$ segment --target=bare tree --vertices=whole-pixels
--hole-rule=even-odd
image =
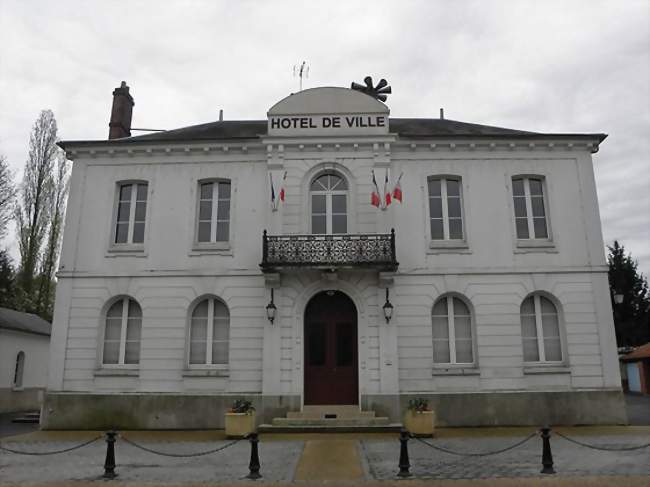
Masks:
[[[40,114],[34,125],[30,136],[28,161],[26,161],[19,199],[15,212],[21,257],[19,281],[27,299],[33,299],[32,295],[35,275],[41,256],[41,249],[47,230],[50,217],[50,207],[53,191],[53,179],[52,174],[58,149],[56,145],[57,135],[57,123],[51,110],[43,110]]]
[[[63,151],[59,151],[56,157],[56,171],[53,175],[50,214],[50,220],[45,250],[43,254],[40,277],[40,288],[38,298],[38,312],[43,316],[51,317],[53,310],[53,280],[59,254],[67,196],[69,188],[68,167],[68,162]]]
[[[0,154],[0,239],[5,237],[7,230],[7,226],[13,215],[13,209],[15,195],[16,191],[13,182],[13,178],[6,159],[3,155]]]

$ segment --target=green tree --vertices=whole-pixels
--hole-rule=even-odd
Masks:
[[[0,154],[0,239],[2,239],[6,234],[8,224],[11,220],[13,215],[15,193],[16,193],[12,175],[5,157]]]
[[[632,259],[631,254],[626,254],[624,246],[615,241],[613,246],[608,246],[609,253],[607,258],[609,269],[608,274],[614,317],[617,345],[621,347],[626,346],[638,346],[650,341],[650,297],[647,279],[637,271],[638,263]],[[614,295],[622,295],[622,303],[615,303]]]
[[[36,121],[30,135],[28,160],[26,161],[19,199],[15,212],[21,261],[20,265],[19,280],[20,286],[25,295],[26,300],[37,304],[39,300],[35,294],[38,290],[35,284],[37,270],[42,258],[42,248],[51,217],[51,205],[54,186],[53,179],[53,172],[57,155],[60,149],[56,146],[57,136],[57,123],[51,110],[43,110]],[[29,311],[39,311],[33,309]]]
[[[8,254],[7,250],[0,250],[0,307],[11,308],[15,308],[16,295],[15,294],[15,271],[10,257]]]

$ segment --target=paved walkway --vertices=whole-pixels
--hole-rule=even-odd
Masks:
[[[557,475],[541,477],[541,439],[536,436],[519,447],[497,455],[484,457],[460,457],[434,450],[417,440],[409,440],[409,449],[413,475],[416,480],[443,481],[462,479],[456,486],[531,485],[650,486],[650,448],[621,452],[602,452],[572,444],[555,435],[551,441]],[[396,479],[399,443],[395,434],[341,434],[277,435],[268,434],[261,437],[260,450],[262,481],[280,485],[295,483],[302,485],[372,485],[377,481],[383,481],[382,485],[391,485]],[[121,485],[190,485],[214,483],[242,485],[248,472],[250,448],[248,441],[241,441],[220,452],[191,458],[172,458],[157,455],[137,448],[120,439],[116,445],[116,469]],[[103,469],[106,447],[102,438],[91,444],[71,452],[48,456],[27,456],[0,452],[0,485],[46,485],[105,486],[99,482]],[[427,441],[444,448],[464,452],[484,452],[512,445],[532,432],[532,428],[441,429],[435,439]],[[138,444],[158,451],[177,454],[202,452],[230,444],[221,431],[206,432],[124,432],[124,437]],[[560,428],[556,430],[587,444],[604,447],[632,446],[650,442],[650,427],[585,427],[581,428]],[[35,432],[1,440],[2,447],[33,452],[42,452],[71,447],[100,436],[99,432]],[[507,483],[506,478],[515,479],[515,483]],[[417,486],[417,481],[405,484]]]

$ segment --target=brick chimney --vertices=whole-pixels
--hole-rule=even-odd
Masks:
[[[124,80],[120,86],[113,91],[113,102],[109,127],[109,140],[112,139],[127,137],[131,136],[132,109],[134,105],[133,97],[129,93],[129,88]]]

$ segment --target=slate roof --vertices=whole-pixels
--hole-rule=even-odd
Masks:
[[[543,133],[524,131],[492,126],[469,123],[446,119],[396,118],[389,118],[389,129],[391,133],[395,133],[404,138],[446,138],[453,137],[468,138],[520,138],[531,139],[554,138],[572,138],[581,137],[594,138],[601,142],[606,138],[607,134],[565,134]],[[58,144],[65,149],[67,145],[86,145],[100,143],[121,145],[125,144],[206,141],[211,140],[255,139],[267,135],[267,120],[229,120],[212,122],[175,129],[119,139],[96,141],[65,141]]]
[[[645,359],[650,359],[650,343],[640,346],[633,351],[621,357],[621,360],[627,362],[631,361],[635,361]]]
[[[47,336],[51,336],[51,324],[37,315],[18,311],[6,308],[0,308],[0,328]]]

